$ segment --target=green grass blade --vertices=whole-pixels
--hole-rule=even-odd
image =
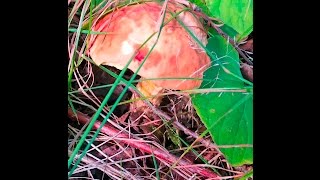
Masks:
[[[129,84],[132,84],[133,81],[137,75],[137,74],[154,48],[160,35],[163,26],[161,26],[155,44],[153,45],[135,73],[133,75],[127,85],[121,93],[107,115],[101,123],[99,128],[98,128],[88,144],[71,170],[68,176],[70,177],[70,176],[78,165],[88,149],[89,149],[91,145],[98,135],[98,134],[112,113],[115,109],[117,105],[120,101],[129,88]],[[107,102],[111,96],[117,85],[119,84],[120,80],[123,76],[129,65],[133,59],[135,55],[135,53],[120,73],[118,77],[109,91],[98,110],[95,114],[92,120],[88,126],[82,137],[70,157],[68,161],[68,168],[69,168],[73,160],[80,148],[83,143],[84,143],[85,139],[99,116],[104,106]],[[142,44],[140,48],[149,40],[154,36],[152,34],[146,41],[146,42]]]
[[[157,180],[160,180],[160,177],[157,163],[153,152],[152,153],[152,158],[153,160],[156,173]]]
[[[89,1],[90,3],[90,0],[86,0],[83,6],[83,7],[80,18],[79,23],[79,25],[77,29],[76,37],[74,46],[77,47],[78,47],[78,45],[80,37],[81,28],[85,14],[88,4]],[[72,76],[74,69],[75,51],[76,53],[77,48],[74,48],[74,51],[72,53],[71,57],[72,57],[70,66],[71,64],[70,70],[68,74],[68,90],[72,89],[71,88],[71,84]]]
[[[71,99],[69,95],[68,98],[68,102],[74,114],[77,116],[76,113],[76,111],[73,104]]]
[[[80,33],[87,34],[108,34],[105,32],[91,31],[89,30],[81,30]],[[74,28],[69,28],[68,31],[71,32],[76,32],[79,30]]]
[[[103,120],[93,136],[74,165],[70,171],[68,175],[69,178],[77,166],[79,164],[89,148],[98,135],[100,131],[109,118],[124,95],[127,91],[130,86],[137,75],[137,74],[154,48],[157,43],[158,40],[161,33],[162,28],[179,14],[184,11],[188,9],[189,8],[186,8],[181,11],[170,18],[167,22],[163,23],[164,21],[164,17],[163,15],[162,24],[158,32],[153,33],[139,48],[138,50],[143,46],[156,34],[158,33],[156,41],[151,48],[134,74],[132,76],[128,83],[127,81],[125,88],[124,89],[112,107],[107,115]],[[69,168],[74,158],[80,149],[85,140],[93,126],[102,111],[103,108],[111,96],[116,87],[119,83],[128,67],[135,55],[135,53],[130,59],[117,78],[106,96],[101,104],[101,105],[97,111],[94,115],[91,121],[83,135],[79,141],[79,142],[72,153],[68,161],[68,168]]]
[[[202,43],[185,25],[182,21],[177,18],[177,20],[182,27],[184,27],[184,28],[192,37],[206,52],[210,57],[212,59],[216,59],[214,55],[205,47]],[[216,60],[217,64],[222,67],[225,72],[242,81],[243,82],[244,82],[250,85],[253,85],[253,83],[231,72],[226,68],[225,67],[223,64]]]
[[[208,132],[209,134],[209,129],[213,128],[221,119],[230,113],[239,106],[243,103],[247,101],[246,100],[250,98],[249,94],[248,96],[245,96],[239,101],[227,112],[223,115],[213,124],[211,125],[213,126],[208,127],[204,132],[200,134],[199,138],[203,138]],[[177,164],[179,160],[180,161],[183,157],[184,156],[192,149],[192,147],[197,140],[195,140],[186,150],[179,158],[170,168],[174,168]]]
[[[75,3],[75,4],[72,9],[68,18],[68,27],[69,27],[71,23],[76,10],[76,8],[79,2],[79,0],[76,0]]]
[[[125,68],[121,71],[119,75],[105,97],[100,106],[94,115],[89,125],[83,135],[72,154],[69,159],[68,162],[68,167],[70,167],[71,163],[79,150],[82,144],[84,143],[85,139],[92,128],[97,119],[102,111],[107,102],[110,98],[116,87],[119,83],[121,78],[122,78],[125,73],[125,72],[131,61],[131,59],[127,64]],[[102,124],[104,125],[105,124],[107,119],[108,119],[115,108],[115,106],[113,106],[113,107],[109,112]],[[85,153],[82,153],[82,155],[78,160],[79,163]],[[121,99],[123,95],[118,97],[117,101]],[[77,163],[76,165],[73,167],[76,167]],[[69,174],[72,174],[73,170],[72,172]],[[117,104],[116,102],[115,105]],[[91,138],[94,139],[96,138]],[[97,130],[96,132],[98,132]],[[89,143],[88,145],[90,145]]]

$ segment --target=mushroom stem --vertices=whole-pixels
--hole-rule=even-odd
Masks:
[[[138,83],[136,87],[140,91],[142,95],[146,98],[155,106],[159,106],[163,97],[162,93],[163,93],[165,89],[156,85],[151,81],[145,80],[143,80]],[[130,99],[134,100],[132,104],[130,105],[130,109],[135,111],[136,110],[144,110],[146,105],[143,101],[144,100],[137,99],[141,97],[136,93],[133,93],[132,98]]]

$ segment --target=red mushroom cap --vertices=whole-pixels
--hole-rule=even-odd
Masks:
[[[129,69],[136,71],[144,58],[156,41],[157,34],[152,37],[140,50],[136,51],[153,33],[158,31],[158,27],[157,23],[159,19],[162,7],[159,3],[153,2],[147,2],[142,4],[127,6],[108,14],[99,20],[93,27],[93,31],[97,31],[106,32],[107,34],[92,35],[91,40],[90,55],[94,62],[98,65],[102,64],[112,66],[121,69],[126,65],[132,56],[136,53],[135,58],[129,65]],[[180,24],[175,18],[163,27],[157,43],[155,47],[138,73],[142,78],[203,78],[203,73],[210,64],[210,60],[206,53]],[[184,10],[178,17],[194,34],[205,46],[207,43],[207,35],[198,19],[190,12]],[[151,81],[158,86],[169,89],[184,90],[198,88],[202,81],[200,80],[155,80]],[[170,12],[180,12],[183,6],[168,2],[167,11],[164,22],[168,21],[171,17]]]

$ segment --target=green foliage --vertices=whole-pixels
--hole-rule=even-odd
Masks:
[[[209,16],[213,17],[218,18],[226,24],[238,32],[238,35],[237,40],[240,40],[249,35],[253,30],[253,1],[251,0],[192,0],[190,1],[194,3],[200,7],[204,13],[205,13]]]
[[[230,38],[235,39],[238,37],[238,32],[234,30],[234,29],[229,26],[225,24],[219,28],[230,37]]]
[[[104,3],[105,5],[107,1],[105,0],[91,0],[91,4],[92,8],[94,8],[100,4],[101,2],[106,1]],[[101,7],[103,7],[102,5]]]
[[[201,88],[231,88],[248,89],[249,91],[245,93],[233,92],[226,92],[202,94],[196,94],[192,96],[192,102],[199,116],[212,136],[215,143],[219,146],[227,146],[220,149],[230,164],[234,166],[239,166],[243,164],[251,164],[253,159],[253,150],[252,146],[253,142],[253,128],[252,124],[253,120],[253,96],[251,91],[253,87],[246,87],[244,82],[230,74],[234,74],[241,77],[240,67],[238,53],[224,38],[217,34],[208,40],[208,44],[206,48],[216,56],[212,61],[212,67],[207,70],[204,75],[204,78],[213,80],[209,82],[205,81],[201,84]]]

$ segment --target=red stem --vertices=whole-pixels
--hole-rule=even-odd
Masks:
[[[115,136],[119,138],[128,138],[128,140],[122,139],[124,140],[118,140],[120,141],[127,144],[132,147],[136,148],[146,153],[151,154],[153,153],[156,158],[163,161],[167,162],[168,164],[172,164],[176,162],[179,158],[173,155],[166,151],[160,149],[154,146],[147,143],[134,141],[130,140],[128,134],[124,132],[120,132],[109,124],[106,124],[102,127],[101,132],[106,134],[110,136]],[[196,173],[203,176],[207,178],[215,178],[219,177],[218,175],[211,171],[207,169],[200,167],[195,167],[186,168],[193,173]],[[73,112],[69,107],[68,111],[68,115],[71,119],[76,120],[83,124],[87,123],[91,118],[82,113],[77,111],[77,117],[76,117]],[[182,159],[180,160],[179,160],[178,164],[182,166],[192,165],[192,164]],[[100,122],[95,122],[94,126],[93,127],[94,129],[98,129],[100,125]]]

